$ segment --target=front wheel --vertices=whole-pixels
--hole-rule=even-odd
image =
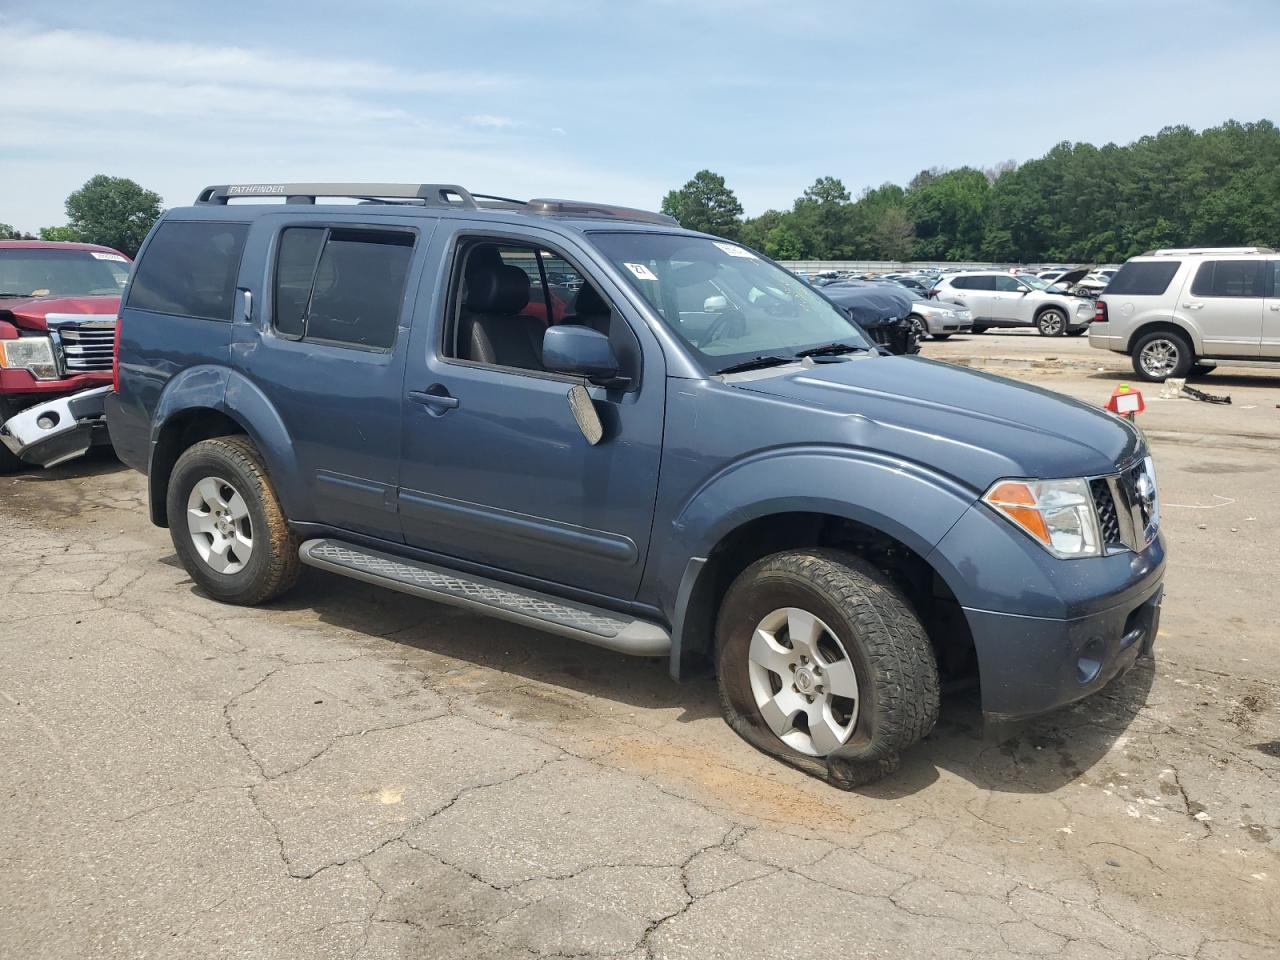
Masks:
[[[1079,337],[1087,332],[1087,328],[1081,327],[1082,328],[1068,329],[1066,332],[1067,336],[1074,337]]]
[[[12,473],[30,466],[11,453],[4,444],[0,441],[0,474]],[[0,398],[0,425],[10,418],[21,411],[8,401]]]
[[[979,325],[974,325],[972,328],[972,334],[981,334],[985,333],[988,328],[987,326]]]
[[[948,333],[943,333],[941,334],[933,334],[932,337],[935,340],[940,341],[944,341],[948,340],[952,335]]]
[[[717,625],[717,670],[722,709],[731,727],[758,748],[847,788],[882,778],[897,768],[899,752],[923,738],[936,722],[939,706],[938,670],[926,633],[901,592],[855,555],[824,549],[786,552],[767,557],[748,568],[735,581],[724,598]]]
[[[1037,327],[1041,336],[1060,336],[1066,331],[1067,319],[1063,312],[1055,308],[1051,308],[1043,311],[1037,319]]]
[[[1168,378],[1185,378],[1191,369],[1195,359],[1191,343],[1182,334],[1171,331],[1158,330],[1141,336],[1132,346],[1132,364],[1137,377],[1150,382],[1161,382]]]
[[[918,342],[925,340],[928,335],[927,327],[922,318],[916,315],[912,314],[907,319],[911,327],[912,332]]]
[[[225,603],[249,606],[264,602],[291,588],[300,574],[299,539],[290,530],[254,444],[244,436],[224,436],[195,443],[178,458],[171,475],[167,495],[167,511],[171,535],[178,557],[195,582],[210,596]]]

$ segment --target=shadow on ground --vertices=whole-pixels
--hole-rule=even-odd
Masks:
[[[517,678],[617,703],[629,711],[677,710],[680,724],[719,717],[720,711],[714,679],[677,683],[668,677],[666,660],[629,657],[557,636],[310,569],[297,589],[274,607],[281,610],[314,609],[322,622],[353,632],[387,640],[424,653],[470,663]],[[1155,674],[1144,661],[1101,693],[1036,720],[996,727],[984,725],[977,691],[944,697],[940,722],[924,743],[906,754],[896,777],[858,791],[866,797],[895,800],[927,789],[944,769],[984,790],[1018,794],[1048,794],[1079,778],[1108,753],[1144,705]]]

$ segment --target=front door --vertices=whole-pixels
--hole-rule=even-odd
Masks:
[[[433,255],[444,262],[433,292],[423,289],[420,300],[431,305],[429,322],[415,322],[406,374],[399,511],[406,542],[452,558],[617,599],[632,599],[638,587],[648,546],[657,485],[664,411],[664,372],[660,351],[637,312],[579,245],[537,229],[496,234],[491,225],[450,220],[433,241]],[[626,388],[587,387],[605,432],[598,445],[589,444],[568,402],[569,390],[583,380],[547,372],[541,365],[541,337],[549,318],[543,305],[565,297],[564,287],[552,291],[547,276],[569,272],[583,281],[564,308],[563,322],[585,324],[607,332],[631,382]]]
[[[1012,275],[999,275],[993,277],[995,290],[989,294],[991,306],[991,315],[997,321],[1008,324],[1031,324],[1031,318],[1027,315],[1027,296],[1031,289]]]
[[[260,217],[255,224],[245,264],[270,263],[264,276],[258,266],[241,278],[242,291],[249,291],[253,324],[238,318],[233,345],[233,365],[267,398],[285,426],[300,477],[311,496],[295,520],[314,522],[390,540],[401,540],[395,493],[398,482],[404,366],[408,348],[407,318],[412,315],[416,251],[425,247],[436,222],[431,219],[378,217],[375,224],[354,215],[339,215],[326,222],[284,214]]]

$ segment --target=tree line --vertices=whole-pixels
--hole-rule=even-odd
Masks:
[[[114,248],[131,257],[135,256],[151,227],[162,213],[161,196],[129,179],[99,174],[91,178],[80,188],[69,195],[65,204],[68,224],[40,228],[38,236],[17,230],[7,223],[0,223],[0,239],[38,239],[56,241],[74,241],[98,244]]]
[[[1017,165],[1012,160],[984,170],[971,167],[922,169],[905,187],[890,183],[863,191],[856,200],[838,177],[820,176],[788,210],[768,210],[756,217],[744,217],[741,205],[722,176],[705,169],[663,199],[662,210],[687,227],[728,237],[782,260],[906,260],[1097,263],[1121,261],[1150,249],[1171,246],[1280,245],[1280,130],[1270,120],[1253,123],[1228,122],[1199,132],[1185,126],[1170,127],[1126,145],[1061,142],[1040,158]]]

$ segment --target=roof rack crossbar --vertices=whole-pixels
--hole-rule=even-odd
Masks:
[[[284,197],[288,203],[315,203],[317,199],[326,197],[371,200],[384,199],[417,200],[426,206],[469,209],[478,209],[478,205],[469,191],[456,184],[425,183],[421,184],[393,183],[258,183],[208,186],[198,194],[196,204],[226,205],[231,198],[251,198]]]

